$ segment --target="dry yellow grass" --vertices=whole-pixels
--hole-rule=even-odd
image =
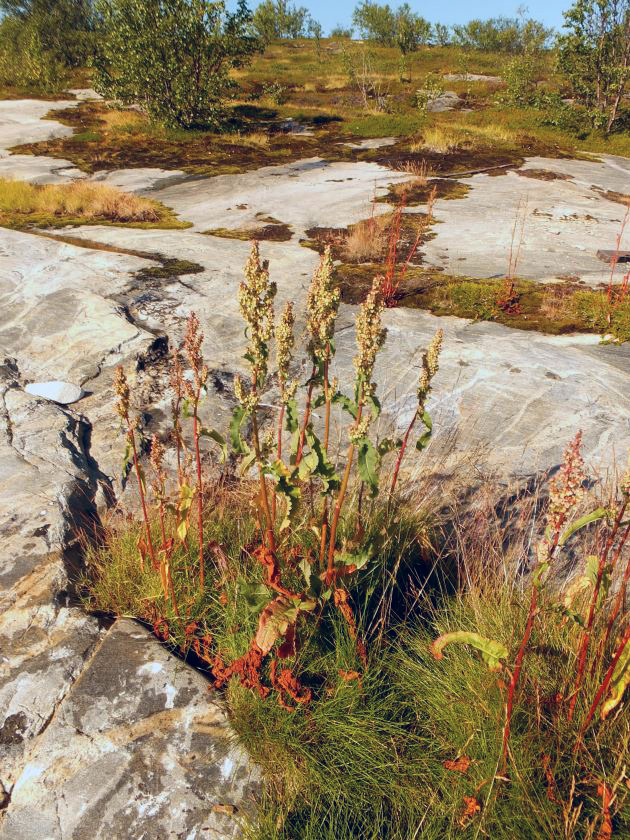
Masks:
[[[261,148],[267,148],[270,144],[270,136],[262,132],[253,132],[243,134],[236,132],[237,133],[224,134],[220,135],[221,139],[236,145],[251,146]]]
[[[438,153],[447,153],[456,149],[461,145],[461,137],[449,127],[436,125],[432,127],[425,129],[420,140],[411,144],[410,148],[412,152],[419,152],[426,150]]]
[[[108,130],[119,130],[123,131],[128,130],[133,130],[147,124],[148,121],[145,115],[136,110],[124,109],[125,110],[115,109],[104,111],[100,118],[104,122]]]
[[[351,261],[361,262],[379,259],[382,255],[387,243],[389,225],[391,218],[391,214],[379,215],[361,221],[350,227],[344,245],[345,255]]]
[[[86,219],[101,218],[113,221],[128,222],[159,222],[164,214],[164,210],[156,203],[148,199],[124,192],[114,187],[85,181],[77,181],[69,184],[37,185],[15,180],[0,179],[0,214],[15,216],[57,216]]]

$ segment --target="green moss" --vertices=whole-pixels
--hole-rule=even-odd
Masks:
[[[16,230],[27,230],[31,228],[37,228],[50,229],[68,227],[91,226],[106,226],[125,227],[141,229],[161,229],[170,230],[191,228],[192,223],[178,219],[172,211],[165,207],[163,216],[159,221],[151,222],[134,222],[113,220],[109,218],[96,216],[92,217],[66,216],[62,214],[36,213],[0,212],[0,226]]]
[[[233,229],[221,228],[209,229],[202,234],[215,236],[228,239],[235,239],[245,241],[267,241],[284,242],[288,241],[292,238],[293,234],[289,226],[283,223],[276,223],[257,228]]]

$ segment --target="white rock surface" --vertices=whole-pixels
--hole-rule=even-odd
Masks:
[[[83,391],[80,387],[68,382],[58,381],[49,381],[45,382],[30,383],[26,385],[24,390],[31,395],[43,398],[64,405],[71,404],[82,398]]]

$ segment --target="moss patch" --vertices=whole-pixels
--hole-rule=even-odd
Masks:
[[[228,239],[235,239],[245,241],[267,241],[284,242],[288,241],[292,238],[293,234],[289,226],[282,223],[276,224],[268,224],[259,228],[244,228],[238,229],[216,228],[203,231],[203,234],[215,236]]]
[[[435,189],[435,199],[454,200],[465,198],[471,190],[471,186],[450,178],[431,178],[425,181],[420,179],[390,185],[387,195],[376,198],[377,202],[393,204],[399,204],[404,197],[405,206],[416,206],[426,204]]]
[[[543,181],[568,180],[573,180],[573,176],[563,173],[557,173],[549,170],[541,169],[521,169],[516,170],[516,174],[520,176]]]

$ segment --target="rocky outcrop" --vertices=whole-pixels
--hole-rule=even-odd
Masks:
[[[12,789],[10,806],[0,834],[4,840],[110,840],[116,838],[145,838],[151,840],[200,837],[221,840],[238,836],[240,819],[253,807],[258,782],[244,753],[235,745],[223,710],[209,697],[206,679],[159,646],[148,632],[129,620],[120,620],[102,637],[85,669],[35,746],[26,753],[23,767]]]
[[[313,225],[343,227],[370,215],[374,194],[409,176],[369,163],[333,163],[315,159],[207,180],[159,170],[126,170],[93,177],[157,197],[194,224],[189,230],[150,230],[92,226],[71,230],[75,245],[39,234],[0,230],[0,538],[0,840],[233,837],[238,831],[238,818],[255,786],[244,757],[230,745],[226,720],[203,680],[136,625],[125,621],[109,626],[85,614],[76,603],[74,589],[80,559],[75,540],[77,526],[96,522],[116,498],[125,501],[120,475],[121,441],[111,385],[116,364],[125,364],[146,433],[165,428],[169,418],[166,359],[170,343],[181,340],[187,315],[196,310],[205,332],[204,355],[210,370],[208,398],[203,406],[204,422],[225,430],[233,402],[231,382],[242,365],[245,342],[236,294],[249,248],[247,242],[204,235],[208,229],[251,227],[264,214],[292,226],[292,239],[260,245],[278,287],[277,307],[294,300],[299,332],[303,324],[306,290],[319,256],[298,241]],[[557,465],[566,442],[582,428],[588,464],[604,472],[623,458],[630,442],[630,348],[601,346],[594,336],[549,337],[489,323],[474,324],[403,308],[384,313],[389,335],[375,372],[384,411],[379,431],[404,430],[414,409],[421,350],[439,325],[445,330],[444,349],[430,404],[435,434],[422,465],[447,472],[464,460],[473,475],[488,467],[506,481]],[[423,246],[426,263],[457,273],[504,274],[518,197],[527,196],[529,211],[518,273],[543,281],[571,270],[592,284],[608,276],[595,250],[614,244],[623,210],[608,193],[628,193],[629,162],[606,156],[600,162],[532,160],[525,166],[570,177],[473,176],[466,199],[436,201],[435,238]],[[52,103],[1,103],[0,146],[66,129],[53,121],[40,119]],[[355,307],[342,305],[338,325],[336,367],[342,389],[348,389],[353,373]],[[0,175],[9,161],[16,176],[51,181],[75,177],[62,160],[0,156]],[[23,390],[28,383],[60,380],[81,389],[81,399],[63,406]],[[151,254],[198,264],[170,268]],[[306,375],[308,360],[297,357],[294,375]],[[265,400],[273,409],[273,390]]]

